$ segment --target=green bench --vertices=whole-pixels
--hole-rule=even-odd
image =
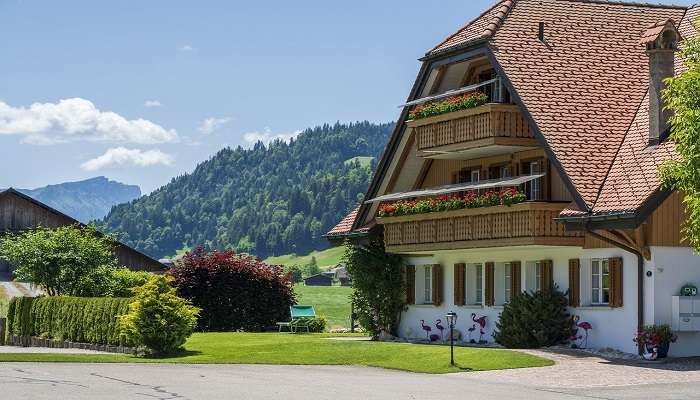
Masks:
[[[286,327],[290,333],[295,333],[304,328],[309,332],[309,324],[316,316],[315,310],[313,306],[299,305],[290,306],[290,312],[291,318],[289,322],[277,322],[280,333]]]

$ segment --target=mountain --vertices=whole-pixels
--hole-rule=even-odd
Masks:
[[[141,196],[141,192],[138,186],[125,184],[111,180],[101,176],[96,178],[75,182],[69,182],[47,186],[35,189],[16,189],[19,191],[36,199],[82,222],[86,223],[93,220],[97,220],[105,217],[113,206],[133,200]]]
[[[360,201],[369,184],[374,166],[389,137],[394,124],[375,124],[366,122],[326,125],[305,130],[290,142],[276,141],[266,145],[259,142],[251,148],[225,148],[197,166],[192,173],[176,177],[171,182],[146,196],[114,208],[100,224],[102,230],[115,234],[122,241],[156,258],[173,255],[180,249],[202,245],[209,248],[235,250],[254,254],[261,258],[290,253],[303,254],[328,247],[323,235]]]

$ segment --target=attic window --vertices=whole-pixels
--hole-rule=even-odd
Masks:
[[[545,40],[545,24],[544,22],[540,22],[539,25],[538,37],[539,41],[544,42]]]

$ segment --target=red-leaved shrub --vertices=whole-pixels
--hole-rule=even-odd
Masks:
[[[273,325],[279,321],[287,321],[289,317],[289,306],[295,302],[292,282],[280,267],[267,265],[255,257],[237,254],[231,251],[209,251],[199,248],[186,254],[170,271],[179,296],[189,299],[193,304],[201,309],[198,324],[198,331],[231,331],[235,330],[258,331]]]

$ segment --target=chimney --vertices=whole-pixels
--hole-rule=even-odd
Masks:
[[[666,109],[662,94],[666,87],[663,80],[674,76],[675,53],[678,49],[680,35],[672,21],[668,20],[654,25],[645,33],[642,42],[646,47],[646,52],[649,58],[649,145],[658,145],[669,128],[669,122],[673,111]]]

